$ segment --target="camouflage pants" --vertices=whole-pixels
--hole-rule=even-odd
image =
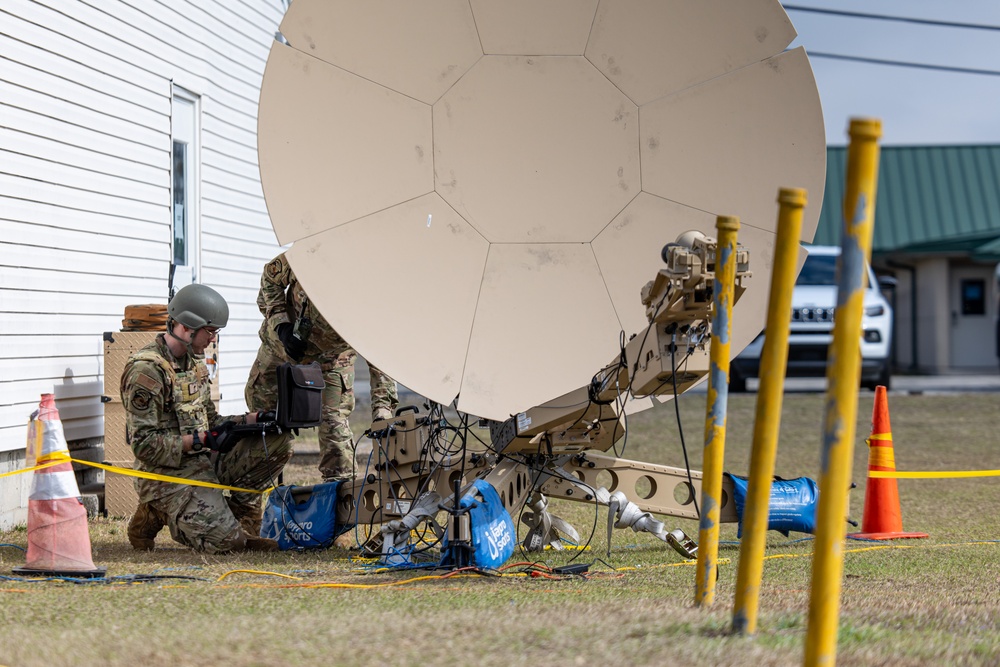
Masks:
[[[227,497],[221,489],[156,482],[163,485],[149,504],[166,514],[171,535],[174,540],[198,551],[220,553],[243,548],[247,536],[237,517],[259,515],[261,510],[261,494],[233,492]],[[215,463],[216,476],[221,485],[262,490],[271,486],[291,456],[291,437],[287,434],[242,439],[229,453],[219,455]]]
[[[325,384],[322,396],[322,422],[318,428],[318,438],[321,456],[319,470],[325,481],[353,479],[356,473],[352,431],[348,420],[355,407],[354,382],[356,353],[350,349],[331,360],[318,359],[322,365]],[[276,367],[288,361],[287,357],[262,345],[252,368],[245,391],[245,397],[250,410],[274,409],[277,404]],[[396,382],[375,367],[370,365],[371,378],[372,420],[379,419],[391,415],[398,405]],[[311,359],[305,358],[302,363],[309,363]]]
[[[393,415],[399,404],[398,389],[395,381],[375,366],[369,363],[369,376],[372,420],[386,419]]]

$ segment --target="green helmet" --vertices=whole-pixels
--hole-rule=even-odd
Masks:
[[[227,302],[217,291],[205,285],[197,284],[189,284],[180,289],[168,303],[168,313],[171,319],[193,329],[199,329],[206,326],[222,328],[228,323],[229,309]]]

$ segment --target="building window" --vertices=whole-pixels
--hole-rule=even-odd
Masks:
[[[962,315],[986,315],[986,303],[985,299],[986,289],[985,279],[963,279],[960,284],[961,296],[961,311]]]
[[[171,246],[170,285],[171,293],[187,284],[198,281],[200,269],[200,222],[199,211],[200,193],[199,189],[200,175],[199,161],[200,97],[187,90],[174,85],[171,112]]]
[[[186,176],[189,171],[187,144],[175,139],[173,145],[172,165],[173,171],[172,186],[173,190],[172,203],[173,238],[173,260],[174,265],[189,266],[187,248],[188,228],[187,219],[187,189]]]

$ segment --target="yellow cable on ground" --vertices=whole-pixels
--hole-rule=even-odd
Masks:
[[[359,589],[372,589],[379,588],[394,587],[422,581],[461,578],[467,578],[483,576],[478,574],[446,574],[444,575],[428,575],[395,582],[388,582],[377,584],[351,584],[331,582],[323,582],[296,584],[288,584],[278,585],[278,587],[285,588],[336,588]]]
[[[931,544],[926,543],[916,544],[878,544],[870,546],[844,550],[844,554],[851,553],[858,553],[870,551],[894,549],[910,549],[933,548],[984,545],[987,544],[1000,544],[1000,540],[995,541],[978,541],[962,543],[953,543]],[[775,554],[763,557],[765,560],[787,558],[793,558],[810,557],[814,554],[811,552],[800,554]]]
[[[483,577],[489,575],[476,572],[453,571],[442,575],[428,575],[397,581],[374,584],[355,584],[332,582],[313,582],[272,584],[237,584],[237,587],[268,588],[318,588],[363,589],[391,588],[426,581],[461,578]],[[844,553],[859,553],[880,550],[942,548],[985,545],[1000,545],[1000,540],[983,540],[960,543],[923,544],[880,544],[844,550]],[[274,572],[251,570],[233,570],[225,573],[216,580],[213,585],[217,585],[224,579],[233,574],[242,573],[291,579],[297,582],[301,582],[302,578]],[[642,567],[628,566],[615,569],[611,572],[622,572],[648,570],[666,567],[695,566],[698,562],[694,560],[682,561]],[[813,552],[798,554],[774,554],[764,557],[764,560],[811,557]],[[490,578],[513,577],[527,577],[527,573],[520,572],[507,574],[494,575]],[[13,592],[28,593],[33,591],[25,589],[0,588],[0,593]],[[192,585],[165,585],[158,588],[188,588]],[[22,581],[40,582],[50,580],[47,578],[22,579]],[[730,559],[719,559],[718,564],[730,564]],[[219,586],[225,588],[230,586]]]
[[[563,545],[562,550],[569,551],[590,551],[591,547],[588,545]],[[547,544],[543,547],[543,550],[556,550],[551,545]]]
[[[232,574],[243,573],[286,578],[301,581],[303,578],[274,572],[253,570],[238,569],[240,570],[232,570],[225,573],[219,577],[216,581],[221,581]]]
[[[626,566],[614,569],[615,572],[636,571],[656,569],[669,567],[692,566],[697,566],[697,560],[691,559],[690,560],[637,567],[639,566]],[[731,563],[731,559],[725,558],[720,558],[715,562],[720,565],[727,565]]]

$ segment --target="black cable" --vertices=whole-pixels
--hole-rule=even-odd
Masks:
[[[635,397],[632,393],[632,385],[634,381],[637,368],[650,331],[658,325],[655,320],[663,303],[670,294],[672,290],[668,287],[652,312],[650,325],[646,327],[643,337],[637,351],[636,363],[631,370],[627,389],[629,395]]]
[[[130,584],[160,582],[166,580],[212,581],[210,579],[185,575],[126,574],[107,577],[88,577],[90,578],[65,576],[31,577],[23,577],[0,575],[0,580],[7,581],[14,581],[22,583],[42,583],[52,581],[80,584],[102,584],[106,585],[117,584]]]
[[[684,461],[689,484],[689,488],[696,512],[697,517],[700,521],[701,516],[695,491],[685,441],[679,407],[679,397],[676,379],[677,368],[676,361],[676,336],[674,335],[671,341],[671,359],[674,400],[676,418],[678,427],[678,431],[683,453]]]
[[[577,559],[590,546],[596,531],[601,505],[594,487],[579,479],[573,476],[564,475],[558,469],[549,472],[549,474],[571,482],[576,485],[580,485],[586,487],[589,491],[593,499],[595,508],[594,519],[590,535],[587,540],[583,545],[576,545],[579,551],[567,562],[571,563]],[[539,467],[539,477],[542,471]],[[537,482],[537,476],[535,481]]]
[[[615,402],[616,412],[624,422],[623,427],[623,440],[621,448],[621,453],[618,452],[617,443],[617,432],[619,420],[616,419],[616,423],[612,435],[613,450],[617,458],[623,458],[627,447],[629,433],[627,424],[628,416],[625,408],[627,397],[619,383],[619,375],[621,374],[616,373],[615,382],[616,393]],[[619,342],[620,350],[618,370],[624,368],[627,373],[628,367],[626,350],[627,345],[624,329],[620,333]]]
[[[359,527],[360,505],[364,496],[364,488],[367,482],[369,472],[376,449],[382,453],[382,448],[381,439],[383,434],[388,435],[393,427],[391,425],[377,434],[371,434],[370,438],[373,443],[372,448],[365,465],[365,469],[355,502],[354,507],[354,532],[355,539],[361,546]],[[374,533],[375,516],[375,512],[373,512],[372,517],[368,524],[368,535],[370,536]]]
[[[428,491],[427,485],[432,481],[439,469],[444,468],[449,470],[459,464],[458,470],[460,477],[465,477],[465,460],[468,449],[468,442],[470,434],[482,442],[471,430],[468,414],[459,412],[459,422],[455,425],[445,417],[442,406],[434,402],[433,407],[428,406],[429,411],[427,421],[431,426],[426,440],[420,444],[418,463],[420,471],[426,466],[429,470],[413,494],[415,500]],[[412,548],[406,552],[409,557],[426,552],[440,545],[443,540],[446,527],[442,527],[431,517],[427,517],[424,524],[431,523],[442,531],[440,536],[435,530],[435,541],[429,542],[422,536],[425,546]],[[385,474],[389,477],[395,471],[401,484],[405,484],[405,480],[396,467],[391,464],[388,450],[378,438],[379,450],[382,459],[386,461]],[[418,426],[414,429],[395,429],[396,434],[420,430]],[[458,457],[459,461],[453,462],[452,457]],[[387,483],[392,488],[391,477]],[[409,570],[413,565],[408,563],[406,566]],[[431,569],[440,564],[430,564]],[[451,432],[450,436],[445,436],[445,432]]]
[[[391,500],[395,501],[397,508],[401,508],[401,499],[397,497],[392,479],[394,473],[400,487],[405,489],[408,481],[389,457],[388,443],[383,444],[381,435],[385,434],[387,438],[396,435],[420,431],[420,424],[412,429],[403,429],[391,426],[373,437],[373,442],[377,443],[380,455],[379,460],[384,462],[385,485],[389,490]],[[428,441],[420,444],[420,456],[417,463],[422,468],[425,454],[430,458],[430,462],[434,463],[430,456],[431,442],[435,437],[435,433],[429,433]],[[431,474],[426,477],[424,483],[419,485],[415,491],[412,499],[408,499],[412,505],[426,490],[424,486],[433,476],[435,468],[431,468]],[[367,477],[371,464],[371,458],[375,450],[375,446],[366,466],[365,479],[362,483],[362,489],[367,481]],[[373,534],[376,521],[374,513],[369,524],[369,535]],[[356,517],[358,516],[360,503],[356,507]],[[451,450],[446,450],[444,455],[448,454]],[[384,519],[384,512],[379,516]],[[357,530],[357,518],[355,524]],[[403,512],[398,512],[403,516]]]
[[[534,469],[535,473],[534,478],[528,488],[520,504],[520,508],[517,512],[517,519],[514,520],[513,513],[511,518],[515,521],[515,537],[518,541],[518,546],[523,560],[530,560],[518,533],[518,528],[522,522],[521,520],[525,511],[527,503],[537,486],[542,470],[540,466],[533,467],[526,461],[522,457],[518,457],[521,464],[527,466],[530,470]],[[542,443],[540,440],[537,445],[537,450],[534,456],[540,458],[542,455]],[[539,489],[539,495],[542,495]]]

